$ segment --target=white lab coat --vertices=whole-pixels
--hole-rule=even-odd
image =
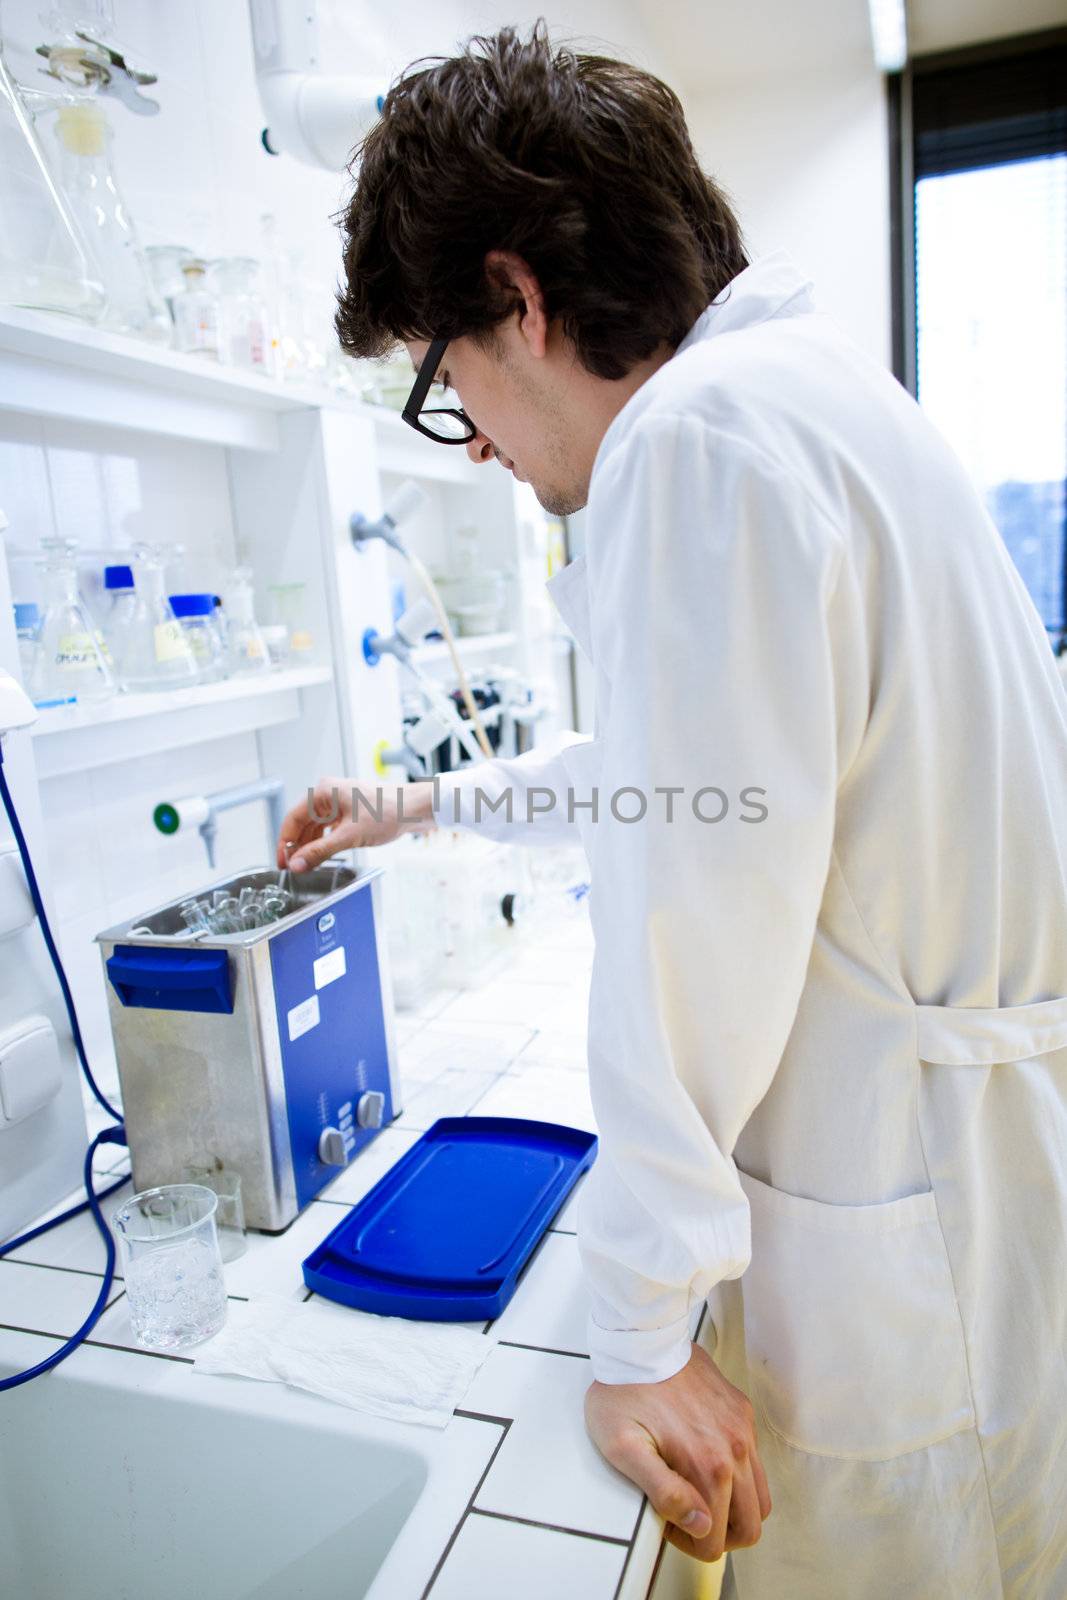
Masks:
[[[744,270],[607,429],[591,479],[587,553],[551,581],[552,598],[596,669],[595,738],[466,772],[443,784],[438,820],[472,823],[473,787],[515,787],[513,820],[485,812],[480,832],[538,843],[581,833],[590,859],[596,948],[589,1013],[589,1071],[602,1148],[579,1205],[579,1242],[592,1298],[592,1373],[606,1382],[665,1379],[687,1360],[692,1306],[708,1297],[720,1368],[752,1397],[774,1508],[757,1546],[733,1553],[729,1581],[740,1600],[1055,1600],[1067,1595],[1067,698],[1035,607],[958,461],[904,390],[813,306],[809,285],[781,251]],[[641,822],[618,821],[608,803],[617,790],[679,787],[671,824],[660,796]],[[714,787],[728,802],[722,821],[698,821],[689,797]],[[530,786],[559,800],[527,825],[523,797]],[[599,790],[599,818],[566,803]],[[724,806],[713,792],[698,802],[707,818]],[[619,795],[619,815],[635,814],[638,798]]]

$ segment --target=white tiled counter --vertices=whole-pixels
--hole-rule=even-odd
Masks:
[[[504,1313],[483,1330],[494,1346],[445,1432],[349,1414],[376,1439],[388,1434],[442,1458],[369,1591],[375,1600],[545,1600],[645,1600],[662,1557],[660,1526],[639,1491],[600,1457],[584,1431],[583,1396],[590,1380],[585,1340],[586,1307],[575,1233],[576,1192],[553,1221]],[[439,1116],[465,1114],[532,1116],[593,1129],[584,1056],[585,999],[591,950],[584,919],[553,937],[553,962],[527,946],[502,976],[476,991],[438,993],[420,1012],[399,1017],[399,1055],[406,1106],[401,1116],[279,1237],[250,1233],[246,1254],[226,1267],[231,1319],[247,1314],[247,1299],[263,1291],[308,1299],[299,1264],[338,1220]],[[103,1247],[91,1220],[84,1214],[0,1260],[0,1356],[26,1366],[81,1324],[97,1290]],[[96,1383],[152,1385],[203,1407],[206,1395],[242,1392],[240,1404],[264,1414],[320,1416],[329,1402],[274,1386],[191,1374],[192,1358],[141,1352],[132,1339],[122,1281],[116,1277],[113,1298],[86,1346],[40,1383],[57,1384],[90,1371]],[[672,1583],[670,1594],[717,1595],[708,1569],[691,1564],[690,1587]],[[563,955],[571,982],[546,981]],[[109,1215],[130,1191],[128,1184],[104,1204]],[[102,1163],[117,1153],[104,1146]]]

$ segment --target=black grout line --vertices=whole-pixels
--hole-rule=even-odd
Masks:
[[[35,1268],[42,1270],[71,1273],[76,1275],[103,1278],[104,1272],[40,1262],[23,1260],[13,1255],[1,1259],[0,1264],[9,1263],[15,1265]],[[117,1272],[113,1276],[115,1281],[124,1281]]]
[[[623,1585],[634,1553],[637,1537],[646,1508],[649,1504],[647,1495],[642,1494],[640,1505],[628,1543],[628,1549],[614,1594],[613,1600],[617,1600]],[[654,1570],[645,1592],[645,1600],[647,1600],[655,1579],[662,1556],[665,1542],[662,1538]]]
[[[471,1506],[470,1514],[523,1525],[613,1545],[628,1549],[630,1541],[621,1536],[611,1536],[548,1522],[542,1520]]]
[[[565,1350],[554,1347],[546,1347],[521,1341],[501,1338],[497,1341],[499,1345],[528,1350],[539,1353],[546,1353],[578,1359],[591,1360],[589,1353]]]
[[[486,1465],[471,1492],[468,1501],[434,1567],[419,1600],[426,1600],[446,1561],[467,1518],[472,1513],[473,1503],[496,1459],[511,1427],[511,1419],[499,1419],[474,1413],[468,1414],[475,1420],[498,1423],[501,1427],[501,1434]],[[456,1415],[465,1415],[461,1411]]]

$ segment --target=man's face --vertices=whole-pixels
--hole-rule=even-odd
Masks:
[[[567,380],[567,366],[554,359],[531,360],[524,341],[506,323],[491,343],[482,346],[466,336],[449,343],[436,376],[458,395],[461,406],[480,431],[466,446],[470,458],[479,465],[495,459],[519,481],[529,483],[542,507],[552,515],[567,515],[586,505],[593,459],[575,443],[573,429],[567,425],[568,401],[574,398]],[[416,371],[427,351],[427,342],[411,341],[405,344]],[[440,404],[431,388],[426,405]]]

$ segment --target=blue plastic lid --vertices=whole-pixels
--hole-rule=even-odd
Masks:
[[[127,589],[135,587],[133,572],[130,565],[107,565],[104,570],[104,581],[105,589],[110,590]]]
[[[209,593],[195,594],[170,595],[169,599],[174,615],[178,618],[205,616],[212,616],[215,608],[215,596]]]
[[[40,611],[38,605],[32,602],[14,602],[14,619],[17,630],[30,629],[36,628],[40,620]]]
[[[597,1136],[575,1128],[535,1120],[471,1116],[439,1119],[392,1167],[303,1263],[304,1282],[317,1293],[361,1310],[422,1320],[477,1320],[498,1317],[510,1300],[522,1269],[572,1187],[597,1156]]]

